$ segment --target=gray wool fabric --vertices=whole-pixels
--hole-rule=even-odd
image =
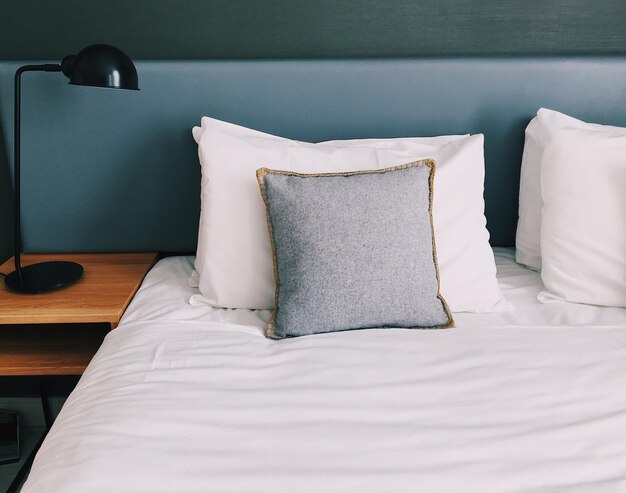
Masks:
[[[274,267],[277,284],[276,307],[266,329],[266,335],[273,339],[344,330],[370,328],[444,328],[453,324],[448,308],[440,294],[431,221],[431,174],[435,172],[433,161],[420,161],[397,167],[381,170],[350,173],[309,175],[261,169],[257,173],[266,207],[274,257]]]

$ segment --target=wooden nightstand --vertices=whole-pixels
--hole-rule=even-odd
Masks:
[[[45,425],[45,430],[20,467],[7,491],[11,493],[17,491],[31,465],[38,450],[53,422],[45,381],[45,377],[57,375],[81,375],[100,346],[107,332],[115,328],[147,273],[157,260],[157,253],[121,253],[117,254],[78,254],[22,255],[22,265],[53,260],[66,260],[78,262],[84,266],[84,276],[76,283],[63,289],[37,294],[25,294],[10,292],[0,278],[0,377],[39,377],[39,389]],[[13,258],[0,266],[0,272],[6,275],[14,270]]]
[[[0,376],[81,375],[108,331],[116,327],[146,274],[157,259],[157,253],[117,253],[113,254],[74,254],[22,255],[22,265],[51,260],[65,260],[76,261],[84,266],[84,275],[77,283],[62,289],[34,295],[10,292],[2,282],[0,288]],[[13,270],[13,259],[0,266],[0,272],[7,274]]]

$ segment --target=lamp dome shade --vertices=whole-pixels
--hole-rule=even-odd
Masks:
[[[113,46],[102,44],[94,44],[83,49],[76,55],[65,56],[61,64],[62,72],[70,79],[69,84],[86,86],[121,89],[138,90],[138,78],[136,69],[131,59],[121,50]]]

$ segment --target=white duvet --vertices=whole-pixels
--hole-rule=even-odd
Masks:
[[[517,311],[490,315],[457,314],[455,329],[432,331],[406,330],[365,330],[273,341],[264,338],[260,329],[268,312],[221,310],[187,304],[192,289],[186,285],[194,259],[178,257],[162,261],[152,270],[119,327],[109,335],[65,405],[40,451],[23,492],[224,492],[251,493],[362,492],[491,493],[626,492],[626,310],[564,304],[540,305],[535,298],[541,288],[539,275],[514,264],[511,250],[497,251],[500,286]]]

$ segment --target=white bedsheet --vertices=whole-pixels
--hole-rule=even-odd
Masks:
[[[263,338],[260,327],[268,313],[190,306],[187,280],[192,268],[192,258],[170,258],[159,263],[149,274],[119,327],[107,338],[64,407],[40,450],[23,492],[291,492],[463,492],[492,493],[626,492],[626,309],[564,304],[540,305],[535,298],[541,287],[538,274],[514,264],[511,250],[497,250],[499,278],[505,295],[517,311],[490,315],[458,314],[456,329],[433,331],[405,330],[365,330],[274,341]]]

